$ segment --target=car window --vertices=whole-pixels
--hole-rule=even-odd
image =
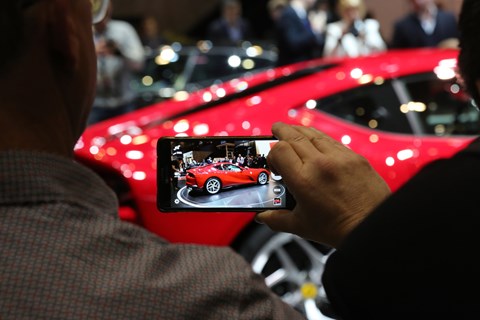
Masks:
[[[471,98],[462,91],[460,85],[453,79],[441,80],[434,72],[413,75],[383,82],[379,84],[372,84],[345,91],[316,101],[316,109],[320,110],[354,123],[366,127],[395,133],[418,134],[428,134],[440,136],[477,134],[480,130],[480,115],[478,109],[473,103]],[[393,82],[401,82],[406,94],[402,101],[399,97],[399,92],[394,89]],[[416,126],[416,130],[411,129]]]
[[[211,83],[212,80],[228,80],[250,71],[273,66],[273,62],[268,59],[260,57],[245,57],[234,54],[218,53],[199,53],[195,58],[194,68],[186,84],[194,84],[199,88]]]
[[[228,168],[229,171],[237,172],[241,172],[242,170],[241,168],[234,165],[229,165]]]
[[[412,102],[408,105],[402,107],[404,112],[413,112],[418,115],[426,134],[431,134],[439,136],[478,134],[480,129],[479,120],[480,119],[478,110],[468,95],[463,92],[459,84],[453,79],[445,80],[441,80],[432,73],[412,76],[403,79],[407,88]]]
[[[392,86],[391,81],[385,81],[379,84],[366,85],[342,92],[316,101],[316,109],[323,111],[346,120],[368,128],[400,133],[412,133],[412,130],[406,117],[399,108],[400,102]]]
[[[143,80],[147,76],[151,77],[153,82],[160,82],[166,85],[172,86],[175,82],[178,76],[184,72],[185,67],[188,56],[183,54],[174,53],[174,55],[171,59],[167,61],[162,59],[161,55],[152,56],[146,59],[145,67],[141,74]]]
[[[191,92],[238,77],[269,68],[275,66],[276,54],[270,50],[248,49],[232,47],[228,48],[212,48],[205,50],[198,47],[183,47],[176,42],[170,46],[166,45],[159,50],[148,51],[144,68],[137,74],[130,84],[137,94],[136,104],[138,108],[166,99],[171,98],[179,91]]]

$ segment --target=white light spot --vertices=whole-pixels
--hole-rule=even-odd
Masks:
[[[341,138],[341,142],[345,145],[347,145],[351,144],[352,140],[350,136],[346,135]]]
[[[317,102],[314,100],[310,100],[305,103],[307,104],[305,104],[308,109],[313,110],[317,107]]]
[[[204,102],[208,102],[212,101],[213,97],[212,93],[208,92],[205,92],[202,97],[202,98]]]
[[[145,172],[137,171],[133,173],[133,179],[137,180],[142,181],[146,179],[146,174]]]
[[[392,157],[387,157],[386,160],[386,165],[391,167],[392,166],[396,165],[395,164],[395,159]]]
[[[174,125],[174,131],[178,133],[182,133],[187,131],[190,128],[189,121],[184,119],[179,121]]]
[[[90,153],[93,155],[95,155],[99,153],[99,148],[96,146],[92,146],[90,149]]]
[[[144,155],[143,152],[134,150],[133,150],[126,152],[126,157],[129,159],[134,160],[138,160],[143,159]]]
[[[360,68],[356,68],[354,69],[350,72],[350,76],[354,79],[359,79],[363,76],[363,72]]]
[[[240,57],[236,55],[233,55],[228,58],[228,64],[233,68],[237,68],[241,65],[241,61],[242,62]]]
[[[224,97],[225,97],[226,93],[225,89],[221,88],[220,87],[217,91],[216,89],[216,95],[221,98]]]
[[[262,98],[259,96],[255,96],[251,98],[249,102],[250,102],[250,105],[257,105],[261,103],[262,102]]]
[[[209,132],[209,126],[206,124],[197,124],[193,129],[194,135],[198,135],[196,136],[203,135],[207,135]]]
[[[124,135],[120,138],[120,142],[124,145],[127,145],[131,143],[133,140],[133,138],[129,135]]]

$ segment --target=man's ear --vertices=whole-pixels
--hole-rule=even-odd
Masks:
[[[48,35],[50,50],[52,57],[55,61],[55,64],[65,70],[75,71],[78,64],[80,46],[76,26],[74,19],[74,11],[70,0],[52,0],[48,2],[49,7],[48,16]]]

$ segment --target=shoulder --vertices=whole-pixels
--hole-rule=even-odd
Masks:
[[[409,14],[408,14],[396,21],[394,25],[397,29],[398,28],[409,26],[416,22],[419,19],[415,16],[416,15],[411,13]]]
[[[451,12],[443,10],[439,10],[437,14],[439,19],[447,20],[456,21],[456,19],[455,15]]]
[[[286,6],[282,12],[281,18],[286,18],[297,17],[297,15],[294,9],[290,6]]]
[[[117,33],[122,32],[134,32],[135,30],[133,26],[129,23],[125,21],[119,20],[111,20],[108,25],[109,31]]]
[[[223,19],[217,19],[213,21],[212,21],[209,26],[210,29],[216,29],[223,28],[225,24]]]

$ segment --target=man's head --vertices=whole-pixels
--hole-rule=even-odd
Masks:
[[[1,50],[0,55],[0,149],[34,149],[66,154],[71,154],[74,144],[83,130],[94,97],[96,76],[96,60],[92,32],[92,3],[97,0],[10,0],[4,2],[0,14],[0,39],[8,50]]]
[[[315,4],[316,0],[303,0],[304,4],[306,10],[309,10],[313,8]]]
[[[237,21],[241,18],[242,12],[242,7],[240,1],[236,0],[224,0],[222,6],[222,13],[223,17],[228,23],[233,25],[237,23]]]
[[[363,1],[361,0],[339,0],[338,3],[338,12],[342,18],[348,21],[353,21],[358,19],[362,19],[365,17],[366,13],[366,7]]]
[[[478,105],[480,105],[480,51],[480,1],[476,0],[464,0],[459,20],[460,40],[460,49],[461,47],[458,64],[460,71],[468,91]]]
[[[431,8],[436,6],[435,1],[433,0],[409,0],[415,12],[421,12],[429,10]]]
[[[278,20],[280,18],[284,8],[285,8],[287,4],[287,0],[269,0],[268,4],[267,2],[267,7],[271,17],[274,21]]]

